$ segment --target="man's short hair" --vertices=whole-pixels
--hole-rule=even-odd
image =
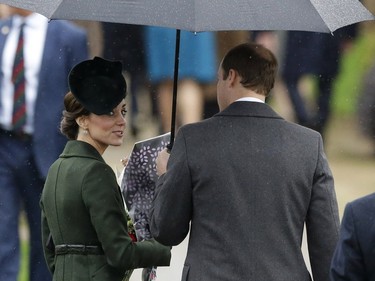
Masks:
[[[273,53],[262,45],[253,43],[243,43],[233,48],[227,53],[223,59],[221,66],[223,70],[223,78],[226,79],[230,69],[236,70],[242,79],[241,84],[246,88],[248,88],[258,93],[267,96],[271,90],[273,88],[276,76],[278,63]]]

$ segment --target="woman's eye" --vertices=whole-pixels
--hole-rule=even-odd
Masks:
[[[128,110],[125,109],[121,110],[121,113],[123,117],[125,117],[127,112],[127,111]]]

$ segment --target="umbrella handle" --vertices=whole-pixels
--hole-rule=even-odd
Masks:
[[[180,29],[176,29],[176,36],[175,57],[174,74],[173,91],[172,108],[171,129],[170,142],[167,146],[168,153],[169,152],[170,152],[172,148],[174,143],[175,133],[176,112],[177,106],[177,94],[178,82],[179,62],[180,42]]]

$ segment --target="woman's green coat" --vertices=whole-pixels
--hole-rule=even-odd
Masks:
[[[114,173],[94,147],[84,142],[78,141],[69,141],[60,157],[50,168],[40,202],[42,213],[42,234],[45,256],[54,281],[81,281],[90,280],[111,281],[122,280],[126,270],[145,267],[169,265],[170,259],[170,248],[162,245],[153,240],[133,243],[128,234],[126,214],[118,184]],[[104,251],[104,255],[89,255],[73,254],[57,255],[47,247],[47,240],[51,232],[54,245],[68,244],[91,245],[100,245]]]

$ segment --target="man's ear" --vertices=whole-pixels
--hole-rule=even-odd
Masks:
[[[234,84],[237,77],[238,77],[238,73],[233,69],[230,69],[228,73],[227,79],[230,84],[232,85]]]

